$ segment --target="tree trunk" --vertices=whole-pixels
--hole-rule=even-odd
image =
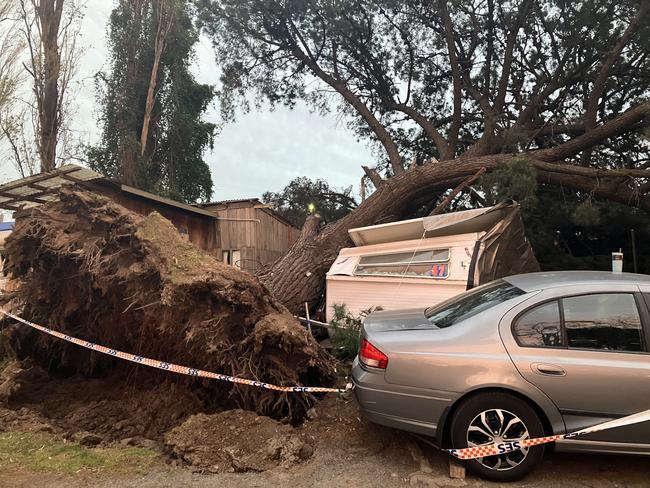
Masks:
[[[328,225],[319,233],[316,225],[306,223],[305,230],[298,241],[294,244],[287,254],[259,275],[260,279],[278,299],[294,313],[299,314],[307,301],[311,306],[317,304],[324,290],[324,277],[341,248],[352,245],[348,235],[348,229],[371,225],[388,216],[399,216],[410,201],[432,191],[451,188],[484,168],[488,171],[495,168],[498,163],[527,156],[536,169],[539,182],[551,183],[591,192],[598,196],[628,204],[635,203],[650,211],[650,199],[641,197],[631,188],[623,184],[630,175],[622,171],[613,170],[607,173],[589,168],[579,167],[567,164],[546,162],[534,159],[534,154],[501,154],[467,158],[460,158],[412,168],[383,182],[376,191],[345,217]]]
[[[156,35],[154,42],[154,59],[149,82],[142,128],[140,140],[140,156],[144,158],[146,150],[149,132],[156,93],[156,88],[161,57],[165,48],[166,40],[171,25],[171,21],[168,17],[166,0],[160,0],[158,5]]]
[[[38,147],[41,164],[41,172],[47,172],[55,169],[56,161],[56,149],[58,140],[60,120],[59,103],[59,89],[58,85],[61,66],[61,62],[58,41],[58,37],[63,5],[63,0],[44,0],[36,8],[41,31],[40,39],[43,57],[42,62],[43,73],[41,81],[42,85],[36,92],[41,98],[37,100],[39,121]]]
[[[137,72],[137,51],[140,40],[140,30],[145,8],[148,0],[131,0],[132,15],[128,31],[128,43],[126,65],[126,70],[124,78],[123,100],[121,102],[122,115],[119,120],[119,129],[120,134],[119,153],[121,168],[121,183],[132,186],[137,186],[138,143],[137,122],[135,115],[136,98],[135,91]]]

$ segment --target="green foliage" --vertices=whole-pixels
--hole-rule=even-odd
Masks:
[[[528,209],[534,207],[537,202],[536,192],[538,187],[535,168],[524,158],[519,158],[509,162],[499,164],[495,170],[485,175],[481,178],[480,185],[485,194],[486,200],[492,204],[495,204],[506,199],[513,199],[518,202],[524,212]]]
[[[600,225],[601,221],[601,209],[589,198],[574,207],[571,217],[571,221],[577,226],[584,227],[596,227]]]
[[[209,168],[203,159],[204,150],[212,148],[217,125],[201,120],[216,93],[212,86],[197,83],[190,69],[194,47],[198,39],[198,32],[191,20],[190,0],[168,0],[171,22],[158,73],[155,99],[145,153],[141,156],[140,141],[148,89],[153,63],[158,10],[161,4],[159,0],[154,0],[142,14],[134,10],[133,2],[120,1],[111,14],[108,31],[109,71],[96,74],[96,88],[100,104],[99,121],[102,127],[102,138],[99,144],[86,149],[91,168],[111,177],[122,178],[125,153],[137,160],[136,182],[139,188],[189,203],[209,200],[212,193],[212,180]]]
[[[312,180],[306,177],[294,178],[281,192],[267,192],[263,194],[262,201],[272,206],[274,210],[291,222],[300,229],[309,214],[316,212],[327,222],[331,222],[340,219],[358,206],[352,195],[352,187],[338,189],[330,187],[328,183],[321,179]]]
[[[333,347],[332,353],[337,358],[344,361],[352,361],[357,354],[360,346],[361,320],[352,316],[348,311],[344,304],[333,304],[334,317],[330,323],[333,329],[330,337]]]
[[[224,118],[233,119],[237,106],[249,109],[252,101],[293,106],[301,99],[320,111],[334,111],[347,117],[359,137],[377,143],[376,122],[363,117],[360,102],[389,133],[406,161],[417,155],[416,163],[440,154],[430,135],[417,120],[429,120],[443,138],[450,136],[454,109],[453,68],[447,48],[445,22],[439,2],[384,0],[325,1],[321,0],[195,0],[202,29],[212,38],[218,64],[223,68],[219,97]],[[585,106],[607,53],[611,52],[642,3],[638,0],[596,0],[584,1],[548,0],[496,2],[471,0],[446,2],[462,74],[461,106],[463,119],[459,131],[457,155],[473,145],[488,127],[495,133],[487,153],[523,151],[558,146],[576,135],[570,130],[551,130],[579,125],[583,120]],[[650,23],[643,21],[610,72],[598,110],[598,119],[608,120],[648,97],[648,75],[650,68]],[[611,167],[615,154],[648,154],[637,130],[615,147],[596,147],[591,159],[604,167]],[[501,89],[508,37],[517,32],[509,75]],[[617,156],[615,164],[642,159]],[[377,164],[385,164],[385,154],[379,154]],[[503,107],[493,105],[503,95]]]
[[[35,471],[43,471],[52,473],[75,474],[81,471],[119,473],[145,472],[160,460],[158,454],[152,450],[140,448],[96,448],[90,449],[73,442],[62,440],[50,434],[34,432],[6,432],[0,434],[0,469],[20,467]]]
[[[362,322],[364,318],[373,312],[382,310],[381,306],[372,307],[366,310],[362,310],[359,317],[355,317],[349,313],[345,304],[333,304],[334,317],[330,323],[333,329],[330,336],[333,347],[333,355],[343,361],[350,361],[354,359],[359,351],[361,336]]]
[[[596,270],[611,270],[611,253],[621,248],[624,253],[624,271],[633,272],[633,261],[631,237],[631,230],[635,229],[638,271],[642,273],[650,273],[650,218],[645,211],[614,202],[598,200],[587,194],[578,194],[547,185],[541,185],[537,192],[538,203],[523,213],[527,236],[541,265],[543,270],[569,270],[573,269]]]

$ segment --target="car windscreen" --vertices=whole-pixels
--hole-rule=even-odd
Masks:
[[[467,319],[479,313],[520,295],[524,294],[524,291],[503,280],[497,280],[469,291],[440,303],[425,310],[425,315],[432,324],[440,328],[448,327]]]

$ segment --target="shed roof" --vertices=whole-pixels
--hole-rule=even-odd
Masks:
[[[72,164],[68,164],[49,172],[43,173],[6,183],[0,186],[0,208],[11,210],[28,209],[58,199],[57,192],[63,185],[78,184],[85,187],[94,182],[99,182],[116,186],[122,191],[164,205],[213,218],[217,218],[215,214],[207,210],[153,194],[127,185],[121,184],[90,169]]]
[[[271,206],[260,201],[259,198],[245,198],[241,199],[235,199],[223,200],[199,204],[196,205],[201,208],[212,208],[220,206],[227,207],[233,204],[249,203],[251,207],[261,210],[286,225],[299,230],[294,224],[274,210]],[[224,210],[223,208],[219,210]]]
[[[57,199],[57,189],[66,184],[83,183],[104,177],[93,170],[75,165],[66,165],[49,172],[43,173],[13,181],[0,185],[0,208],[7,209],[12,211],[36,206]]]
[[[495,206],[437,215],[353,229],[348,231],[351,238],[356,246],[360,246],[418,239],[422,237],[434,237],[446,235],[463,234],[486,231],[494,226],[497,222],[503,218],[504,212],[515,203],[507,201]]]

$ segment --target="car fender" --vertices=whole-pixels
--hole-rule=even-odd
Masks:
[[[556,405],[551,401],[549,397],[536,387],[533,386],[521,378],[521,385],[516,382],[506,385],[499,383],[486,384],[478,385],[469,389],[456,397],[449,406],[444,409],[438,421],[438,426],[436,438],[438,444],[443,447],[446,441],[445,436],[448,431],[455,409],[465,400],[470,397],[484,393],[497,391],[514,394],[530,403],[538,412],[543,414],[551,430],[550,434],[558,434],[566,432],[566,427],[562,417]]]

